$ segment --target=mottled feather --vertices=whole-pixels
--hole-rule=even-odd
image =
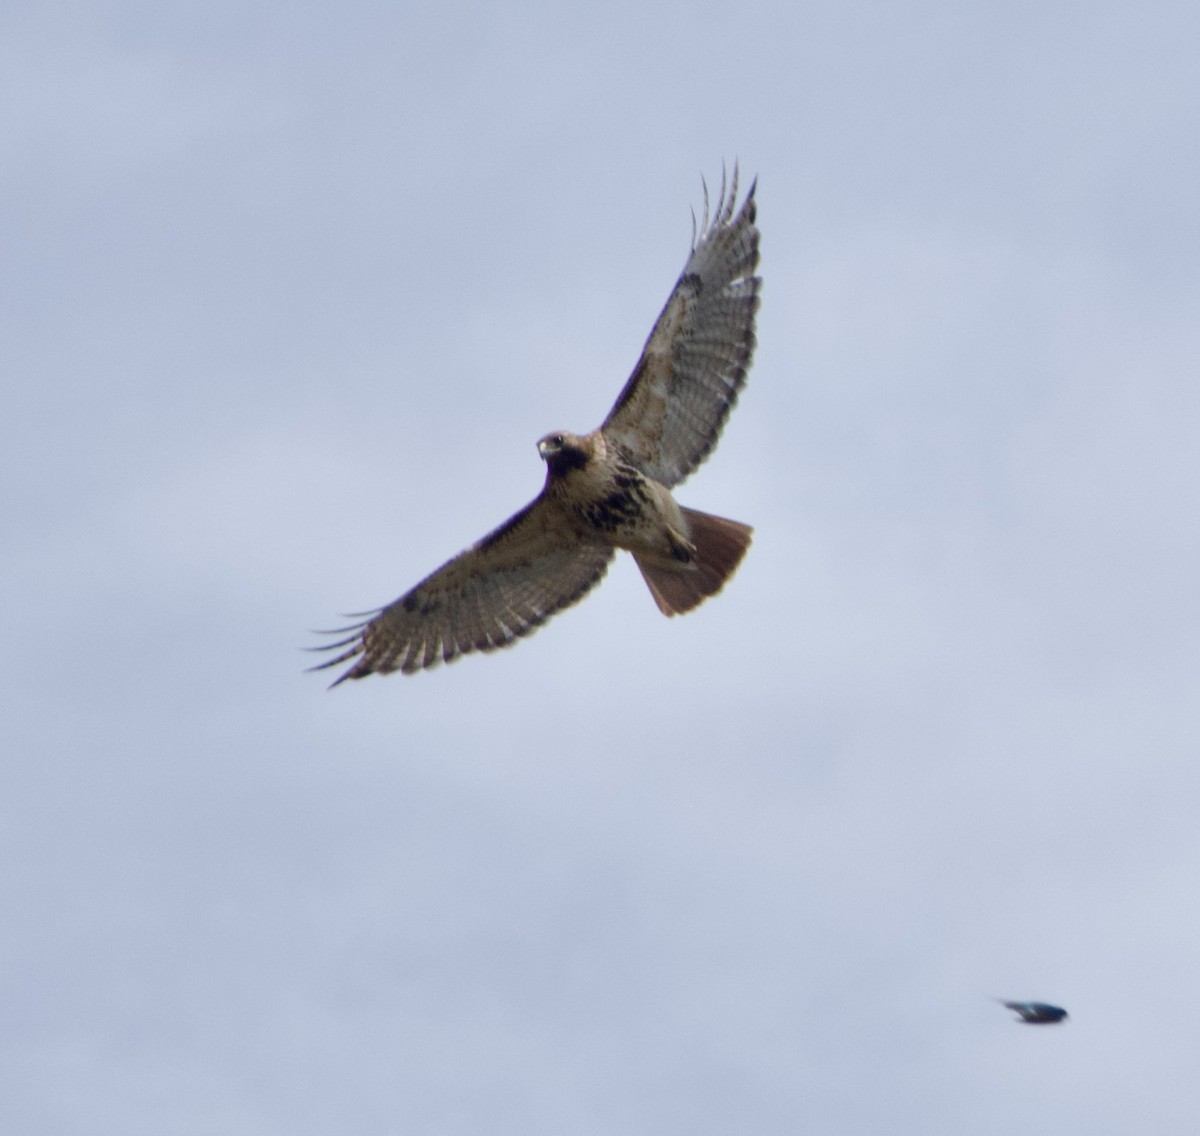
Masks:
[[[360,624],[340,629],[347,637],[320,649],[348,648],[313,670],[322,669],[357,660],[333,685],[372,673],[415,672],[475,651],[492,651],[531,633],[555,613],[581,599],[601,580],[615,551],[611,544],[600,541],[564,513],[556,501],[544,494],[498,528],[437,570],[407,593]]]
[[[738,173],[735,166],[728,193],[723,179],[717,205],[710,218],[706,188],[704,214],[688,260],[645,345],[640,358],[601,430],[649,476],[671,489],[683,480],[709,456],[744,384],[756,342],[754,329],[761,279],[754,274],[759,260],[759,231],[756,227],[755,182],[735,217]]]

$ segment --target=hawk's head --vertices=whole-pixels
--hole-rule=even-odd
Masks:
[[[546,463],[551,473],[560,476],[572,470],[582,469],[592,460],[594,447],[590,439],[565,432],[555,432],[542,437],[537,444],[539,454]]]

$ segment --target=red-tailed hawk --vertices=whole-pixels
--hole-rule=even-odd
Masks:
[[[500,527],[362,623],[329,633],[350,635],[319,650],[345,649],[313,670],[356,661],[334,684],[375,673],[412,673],[464,654],[507,646],[581,598],[601,580],[616,549],[631,551],[661,612],[669,616],[689,611],[719,590],[739,564],[751,541],[750,526],[678,506],[670,491],[708,458],[745,381],[755,345],[755,323],[761,280],[755,273],[759,257],[754,184],[736,215],[737,167],[727,194],[725,182],[711,216],[706,188],[704,213],[687,261],[626,385],[604,423],[591,434],[551,433],[537,443],[548,470],[544,487],[536,499]]]

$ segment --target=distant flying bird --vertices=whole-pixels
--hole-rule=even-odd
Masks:
[[[602,426],[587,435],[553,432],[536,443],[548,470],[541,495],[505,523],[364,622],[329,633],[350,635],[318,650],[346,649],[314,670],[357,660],[334,684],[375,673],[414,672],[474,651],[488,651],[509,645],[585,595],[601,580],[617,548],[631,552],[660,610],[667,616],[688,612],[719,590],[734,572],[751,542],[750,526],[679,506],[670,492],[709,456],[744,384],[753,353],[760,284],[754,183],[736,216],[737,166],[727,195],[724,181],[711,218],[707,194],[698,233],[694,221],[691,253],[627,383]]]
[[[996,999],[1005,1007],[1016,1012],[1024,1023],[1031,1024],[1052,1024],[1059,1023],[1068,1017],[1067,1011],[1063,1008],[1040,1002],[1029,1002],[1007,1001]]]

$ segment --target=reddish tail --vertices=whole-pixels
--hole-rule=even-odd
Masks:
[[[659,561],[649,562],[635,555],[635,559],[660,610],[667,616],[686,613],[717,592],[733,574],[751,543],[752,527],[740,523],[683,507],[682,512],[688,526],[688,538],[695,550],[693,560],[670,565]]]

